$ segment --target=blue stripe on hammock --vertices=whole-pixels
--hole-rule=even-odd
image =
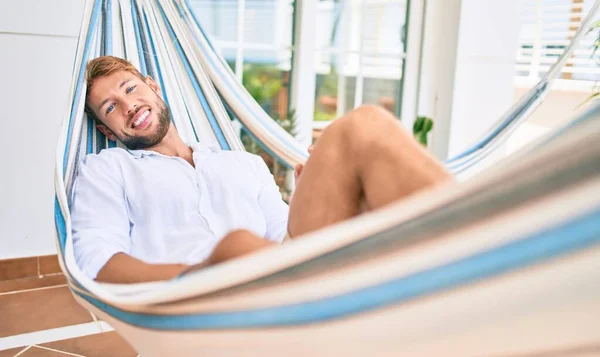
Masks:
[[[112,39],[113,35],[112,26],[112,0],[107,0],[107,13],[106,30],[104,34],[106,39],[105,46],[105,55],[113,55],[113,44]],[[116,147],[116,141],[109,139],[102,134],[101,141],[102,145],[101,149],[105,147],[106,142],[110,148]]]
[[[99,15],[101,2],[99,0],[95,0],[95,2],[90,21],[90,25],[86,37],[82,59],[78,75],[78,80],[76,86],[73,103],[72,103],[67,134],[66,144],[63,156],[63,178],[66,173],[69,151],[72,135],[73,124],[77,109],[77,105],[81,96],[81,89],[84,81],[87,58],[89,57],[90,45],[92,38],[92,34],[96,28]],[[91,137],[92,136],[88,136],[88,143]]]
[[[188,115],[188,119],[194,135],[195,141],[199,141],[199,139],[198,135],[196,131],[196,128],[193,122],[192,117],[187,107],[188,106],[184,106],[187,114]],[[160,8],[160,5],[157,1],[157,3],[159,6]],[[174,124],[174,121],[173,122]]]
[[[103,40],[101,50],[102,55],[112,55],[112,0],[104,0],[103,8],[102,13],[103,16],[102,27]],[[98,130],[94,131],[93,128],[95,126],[95,122],[92,127],[92,131],[96,137],[96,145],[95,152],[99,152],[105,148],[108,140],[104,134]],[[88,153],[92,153],[92,152],[88,147]]]
[[[112,50],[112,10],[112,0],[105,0],[105,4],[104,19],[105,17],[103,34],[104,36],[104,55],[112,55],[113,51]]]
[[[216,137],[222,149],[230,150],[231,148],[223,133],[222,129],[218,123],[213,111],[205,96],[197,79],[193,72],[188,59],[183,50],[170,24],[165,15],[161,5],[157,2],[159,8],[163,19],[167,27],[170,37],[175,45],[183,64],[190,79],[194,90],[199,99],[204,111]]]
[[[61,252],[64,256],[65,251],[66,239],[67,236],[66,231],[66,225],[65,220],[57,197],[55,194],[55,224],[59,240]]]
[[[119,309],[84,295],[79,295],[92,304],[120,321],[145,328],[164,330],[195,330],[228,329],[286,326],[320,322],[383,308],[390,305],[411,301],[411,300],[486,279],[553,258],[590,247],[600,242],[600,208],[595,211],[544,231],[533,234],[522,240],[506,244],[464,259],[383,283],[336,296],[312,301],[282,306],[240,311],[179,315],[165,315],[134,313]]]
[[[143,11],[143,18],[144,16],[143,24],[145,25],[147,36],[150,42],[152,52],[150,55],[154,62],[157,73],[156,74],[158,78],[156,79],[159,81],[160,85],[163,90],[162,92],[166,106],[170,108],[167,94],[159,64],[157,58],[155,46],[154,42],[149,26],[147,16],[145,11]],[[173,122],[174,126],[176,124]]]
[[[135,37],[138,50],[138,55],[140,62],[140,71],[142,75],[147,76],[147,72],[144,54],[143,53],[143,47],[139,30],[139,26],[140,26],[137,9],[137,5],[135,4],[135,0],[131,0],[132,18],[133,18],[134,26]]]
[[[88,154],[92,154],[94,149],[93,145],[94,125],[95,125],[94,120],[88,117],[87,119],[88,123],[87,132],[87,144],[86,153]]]

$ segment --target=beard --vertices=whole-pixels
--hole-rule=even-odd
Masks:
[[[170,126],[171,118],[170,112],[163,101],[159,99],[159,102],[155,102],[158,109],[157,118],[158,116],[158,123],[153,133],[144,136],[140,135],[129,135],[125,134],[117,138],[130,150],[135,150],[146,149],[158,145],[166,135]]]

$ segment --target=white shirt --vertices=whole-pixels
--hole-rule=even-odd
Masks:
[[[86,156],[79,168],[73,191],[72,220],[72,231],[75,257],[79,267],[93,280],[99,271],[113,255],[122,252],[148,263],[174,263],[195,264],[207,258],[220,240],[229,232],[236,229],[245,229],[275,242],[282,242],[287,231],[288,207],[282,200],[271,174],[260,157],[243,152],[224,151],[214,148],[206,148],[197,144],[192,147],[195,168],[182,158],[166,156],[152,151],[138,150],[128,151],[118,148],[103,149],[99,154]]]

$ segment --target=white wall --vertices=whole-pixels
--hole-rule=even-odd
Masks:
[[[432,136],[429,148],[437,158],[444,159],[447,155],[453,101],[453,90],[454,86],[461,4],[461,0],[427,0],[425,6],[424,27],[422,45],[420,84],[417,115],[423,115],[431,118],[435,121]]]
[[[54,199],[53,174],[56,142],[63,116],[66,112],[71,74],[84,2],[77,0],[0,0],[0,163],[1,167],[0,186],[0,259],[51,254],[56,254],[53,204]]]
[[[430,150],[440,159],[445,159],[461,152],[476,140],[509,108],[513,101],[515,62],[522,4],[521,0],[427,0],[425,8],[425,22],[422,47],[421,72],[418,109],[416,114],[433,117],[434,125],[430,146]]]
[[[454,88],[454,92],[448,154],[452,156],[461,152],[469,146],[494,124],[513,102],[516,65],[516,56],[520,26],[522,1],[518,0],[462,0]],[[494,156],[503,154],[499,152]]]

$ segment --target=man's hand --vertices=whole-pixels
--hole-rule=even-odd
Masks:
[[[304,165],[303,164],[299,164],[295,166],[294,174],[294,178],[297,183],[304,167]],[[309,156],[314,150],[314,146],[316,145],[310,145],[308,148]]]

